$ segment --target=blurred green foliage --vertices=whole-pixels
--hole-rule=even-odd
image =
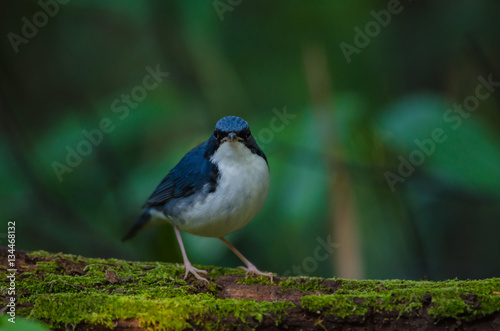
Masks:
[[[119,240],[140,213],[140,208],[157,184],[188,150],[209,136],[217,119],[229,114],[244,117],[269,158],[272,182],[266,206],[248,226],[228,237],[260,269],[283,273],[299,265],[303,275],[334,276],[338,268],[334,253],[321,262],[314,254],[320,239],[336,232],[331,213],[338,207],[332,194],[341,164],[348,174],[359,231],[364,277],[429,279],[491,277],[500,274],[497,254],[500,249],[500,135],[500,87],[489,95],[455,130],[442,116],[476,92],[480,76],[500,81],[498,20],[500,5],[497,1],[401,1],[402,11],[351,56],[349,64],[339,44],[356,45],[356,26],[362,31],[390,1],[320,1],[316,2],[220,1],[228,6],[224,12],[211,1],[73,1],[62,5],[54,0],[2,2],[0,13],[0,128],[1,216],[5,234],[8,220],[16,221],[17,248],[127,259],[182,261],[171,227],[166,226],[142,233],[127,244]],[[325,121],[311,97],[304,57],[312,46],[326,54],[327,66],[320,71],[331,81]],[[218,240],[183,234],[190,259],[195,263],[235,266],[241,262]],[[419,147],[414,142],[428,139],[435,128],[442,128],[447,136],[411,175],[390,188],[384,175],[389,171],[397,175],[401,157],[406,158]],[[53,163],[67,164],[68,150],[79,150],[92,149],[59,180]],[[156,88],[140,90],[149,68],[169,73]],[[98,144],[91,144],[83,132],[98,131],[104,118],[113,126]],[[285,110],[296,117],[270,135],[260,130],[273,128],[271,121]],[[34,37],[26,38],[26,21],[38,23]],[[332,145],[322,143],[322,132],[326,128],[336,140]],[[136,104],[127,102],[124,95],[142,96]],[[44,7],[53,12],[43,22]],[[316,259],[316,263],[304,264],[307,260]]]

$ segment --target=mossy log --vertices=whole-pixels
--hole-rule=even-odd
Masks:
[[[152,329],[157,330],[211,329],[244,330],[248,329],[267,330],[295,329],[326,330],[345,328],[351,330],[425,330],[458,329],[477,330],[500,329],[500,279],[431,281],[326,279],[305,277],[274,277],[272,281],[264,277],[245,277],[243,270],[206,266],[195,266],[209,271],[210,283],[201,282],[193,277],[183,280],[184,270],[175,264],[156,262],[133,262],[114,259],[95,259],[58,253],[52,254],[43,251],[31,252],[16,251],[16,315],[39,321],[52,329],[101,330],[115,329],[132,330]],[[8,293],[9,282],[4,275],[0,297],[3,307],[10,300]],[[7,249],[1,247],[2,273],[7,275]]]

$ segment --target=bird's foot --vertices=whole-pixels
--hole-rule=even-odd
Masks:
[[[209,281],[205,278],[199,275],[198,273],[208,274],[206,273],[209,273],[205,270],[195,268],[191,263],[185,263],[184,267],[183,265],[182,267],[186,269],[186,272],[184,278],[186,280],[189,273],[193,274],[196,278],[202,281],[209,283]]]
[[[272,283],[273,281],[273,273],[265,273],[258,270],[253,264],[249,263],[248,267],[245,267],[241,266],[237,268],[240,269],[245,270],[247,274],[269,277]]]

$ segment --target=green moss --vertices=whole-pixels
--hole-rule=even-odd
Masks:
[[[57,254],[46,252],[48,251],[38,250],[40,251],[35,251],[29,254],[28,255],[28,256],[33,258],[36,257],[48,257],[52,258],[56,256],[57,256]]]
[[[71,327],[81,323],[98,324],[112,328],[116,320],[137,319],[142,327],[169,330],[179,330],[188,328],[204,321],[202,327],[206,329],[217,329],[227,327],[229,323],[258,325],[266,315],[270,316],[278,323],[287,308],[294,306],[286,302],[259,302],[252,300],[238,300],[218,299],[219,291],[215,283],[203,284],[203,294],[198,287],[203,283],[190,285],[183,279],[184,271],[182,267],[168,263],[146,262],[130,262],[113,259],[109,260],[84,258],[79,256],[58,254],[52,255],[45,252],[30,253],[31,258],[55,258],[56,262],[40,260],[32,271],[26,271],[18,279],[21,290],[20,303],[29,302],[34,307],[22,313],[33,319],[46,321],[51,327]],[[218,275],[243,274],[243,270],[204,266],[196,266],[209,271],[209,277],[213,279]],[[57,263],[61,259],[81,265],[76,275],[66,275],[63,268]],[[40,277],[42,271],[44,276]]]
[[[56,263],[52,261],[41,261],[37,263],[38,267],[38,272],[41,273],[58,273],[62,272],[63,269]]]
[[[192,327],[191,323],[205,321],[204,317],[216,317],[214,322],[203,322],[202,328],[219,328],[219,319],[224,321],[229,317],[235,317],[239,323],[261,322],[264,316],[273,314],[280,315],[287,308],[293,307],[293,304],[282,302],[258,302],[251,300],[228,300],[216,299],[207,294],[200,294],[171,298],[151,298],[143,295],[123,296],[113,296],[102,294],[80,294],[60,293],[52,295],[43,295],[38,297],[29,318],[48,320],[51,327],[63,327],[73,326],[82,322],[104,326],[112,328],[116,319],[138,319],[142,327],[164,330],[181,330]],[[63,304],[71,301],[71,305]]]
[[[234,275],[245,275],[246,271],[236,268],[225,268],[213,266],[208,266],[196,265],[197,268],[200,268],[209,271],[209,276],[214,278],[219,276]]]
[[[255,277],[253,275],[249,275],[247,276],[242,278],[237,281],[238,284],[247,285],[258,285],[256,284],[263,285],[276,285],[271,281],[269,277],[265,276],[261,276]]]
[[[325,293],[331,293],[334,291],[330,288],[323,285],[324,279],[315,277],[294,277],[292,278],[287,278],[279,282],[279,286],[283,291],[288,290],[295,290],[303,292],[317,292],[319,291]]]
[[[354,317],[363,317],[370,311],[378,312],[379,311],[398,312],[400,316],[415,313],[423,313],[424,304],[428,306],[428,314],[434,317],[436,322],[448,318],[464,320],[469,320],[500,311],[500,297],[492,292],[500,290],[500,279],[458,281],[454,280],[440,282],[391,280],[381,281],[370,281],[338,280],[343,288],[331,295],[315,296],[309,295],[302,298],[303,307],[313,312],[336,315],[341,318]]]
[[[251,300],[219,299],[219,288],[214,282],[207,284],[190,279],[188,284],[184,279],[184,268],[169,263],[147,262],[130,262],[114,259],[92,259],[71,255],[58,254],[52,255],[45,252],[37,252],[29,255],[37,262],[36,267],[20,273],[16,279],[19,291],[18,300],[25,308],[19,309],[18,314],[46,322],[52,327],[70,327],[82,323],[98,324],[112,327],[117,320],[136,319],[144,328],[178,330],[188,328],[216,329],[233,327],[256,328],[268,315],[277,325],[286,314],[286,309],[296,307],[290,302],[259,302]],[[478,318],[500,311],[500,296],[493,293],[500,291],[500,278],[475,281],[459,281],[453,280],[441,282],[389,280],[382,281],[372,280],[355,281],[342,279],[326,280],[319,278],[296,277],[283,279],[278,284],[283,291],[294,290],[305,293],[301,300],[302,309],[315,313],[346,319],[362,320],[373,312],[397,312],[399,316],[415,316],[428,313],[436,322],[448,318],[467,320]],[[219,276],[234,274],[244,274],[244,270],[205,266],[196,266],[209,272],[207,277],[213,281]],[[237,283],[249,285],[275,285],[266,277],[243,277]],[[6,285],[5,279],[0,280],[0,285]],[[55,261],[47,261],[51,257]]]

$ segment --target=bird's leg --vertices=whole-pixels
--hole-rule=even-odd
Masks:
[[[247,271],[247,273],[253,274],[261,276],[265,276],[270,277],[271,281],[273,281],[273,274],[271,273],[264,273],[260,271],[248,260],[228,241],[223,237],[218,238],[225,243],[241,260],[245,263],[247,267],[238,267],[240,268]]]
[[[199,275],[198,272],[207,274],[207,270],[202,270],[198,269],[193,266],[192,265],[188,259],[186,254],[181,236],[178,227],[174,225],[174,227],[176,235],[182,254],[184,263],[183,267],[187,270],[186,271],[184,279],[186,279],[189,273],[193,274],[197,279],[204,281],[209,282],[207,279]]]

